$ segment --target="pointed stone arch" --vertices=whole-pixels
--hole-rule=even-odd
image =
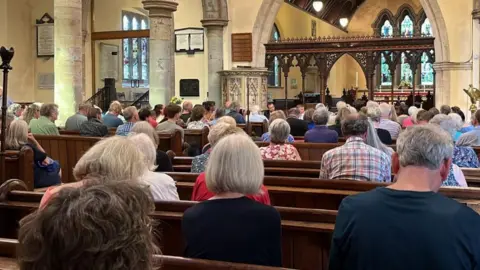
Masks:
[[[374,35],[379,36],[380,36],[381,32],[381,29],[384,23],[388,20],[392,25],[395,35],[396,29],[396,22],[395,17],[391,11],[387,9],[383,9],[378,15],[375,21],[372,25],[373,30],[374,28]]]

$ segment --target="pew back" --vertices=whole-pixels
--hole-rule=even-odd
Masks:
[[[19,151],[6,151],[5,164],[6,172],[6,177],[5,181],[9,179],[19,179],[23,180],[26,185],[28,190],[33,191],[34,189],[34,173],[33,169],[34,163],[33,150],[29,147],[24,147]]]

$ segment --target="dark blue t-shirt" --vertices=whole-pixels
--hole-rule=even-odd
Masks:
[[[354,269],[385,270],[406,269],[410,270],[419,269],[452,270],[461,269],[480,270],[480,217],[474,210],[454,200],[434,192],[423,192],[401,191],[384,188],[378,188],[374,190],[345,198],[342,202],[336,222],[330,257],[330,269]]]

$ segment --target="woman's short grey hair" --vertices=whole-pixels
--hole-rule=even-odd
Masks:
[[[235,134],[238,133],[245,133],[242,129],[237,127],[236,125],[232,125],[228,123],[223,122],[219,123],[218,123],[211,128],[208,135],[208,140],[210,144],[212,147],[216,145],[220,140],[221,139],[229,135]]]
[[[336,107],[339,112],[342,108],[346,108],[347,106],[347,104],[343,101],[339,101],[336,103]]]
[[[263,182],[264,172],[264,166],[258,146],[245,134],[240,133],[227,136],[217,143],[210,155],[206,170],[206,183],[208,190],[216,194],[230,192],[234,192],[244,194],[259,194]]]
[[[329,117],[329,113],[326,108],[318,108],[320,109],[316,109],[314,113],[312,118],[313,122],[317,125],[325,125],[328,123]]]
[[[374,106],[370,107],[367,107],[367,115],[371,120],[375,122],[379,122],[381,119],[381,108],[380,110],[379,106]]]
[[[58,113],[58,105],[54,104],[43,104],[40,109],[40,115],[46,117],[51,117],[54,113]]]
[[[277,110],[275,111],[270,114],[269,123],[270,125],[274,120],[279,119],[284,119],[285,121],[286,117],[286,116],[284,112],[280,110]]]
[[[128,107],[123,110],[123,115],[125,119],[126,120],[128,121],[132,119],[137,112],[137,108],[133,106],[130,106]]]
[[[418,113],[424,109],[417,109],[415,110],[414,110],[411,116],[412,121],[415,125],[416,124],[418,123],[417,118]]]
[[[139,151],[143,154],[144,157],[144,161],[150,171],[154,171],[158,167],[155,165],[156,161],[156,147],[153,142],[148,135],[140,133],[141,134],[134,134],[128,137],[128,139],[134,143]]]
[[[419,110],[417,107],[413,106],[411,106],[410,108],[409,106],[408,113],[411,117],[415,112]]]
[[[20,150],[20,148],[24,145],[28,143],[28,125],[25,121],[21,120],[14,120],[10,125],[9,129],[7,130],[7,134],[5,144],[7,149],[12,150]]]
[[[132,133],[141,134],[145,134],[151,139],[155,146],[155,148],[157,148],[159,144],[159,138],[158,134],[154,128],[146,121],[141,121],[136,123],[135,124],[131,130]]]
[[[341,129],[344,136],[357,136],[366,134],[368,130],[368,120],[365,116],[361,116],[357,117],[350,116],[346,118],[348,119],[342,121],[341,124]]]
[[[323,103],[319,103],[315,106],[315,110],[316,110],[320,108],[326,108],[326,107]]]
[[[103,139],[90,148],[80,159],[75,166],[73,170],[73,175],[77,181],[92,179],[98,179],[102,182],[119,181],[134,181],[138,180],[148,168],[144,161],[143,154],[138,151],[136,145],[125,137],[119,136],[115,136],[109,138]]]
[[[400,134],[397,140],[397,152],[399,156],[400,165],[403,167],[411,166],[424,167],[433,170],[437,170],[445,160],[451,159],[453,154],[453,141],[451,136],[437,125],[431,124],[416,126],[410,127]]]
[[[260,107],[257,105],[253,105],[250,109],[250,113],[253,115],[259,114],[260,110]]]
[[[457,130],[457,123],[452,118],[447,115],[443,114],[439,114],[435,116],[428,122],[431,124],[435,124],[439,126],[445,131],[449,133],[452,138],[453,138]]]
[[[478,143],[478,136],[474,133],[466,133],[461,136],[460,137],[456,143],[456,146],[462,146],[469,147],[476,146]]]
[[[283,143],[287,140],[289,135],[290,135],[290,125],[285,120],[281,119],[276,119],[270,124],[269,129],[270,136],[271,140],[271,143],[278,144]]]
[[[447,115],[456,123],[456,129],[459,130],[463,127],[463,123],[464,124],[462,119],[460,115],[456,113],[451,113]]]

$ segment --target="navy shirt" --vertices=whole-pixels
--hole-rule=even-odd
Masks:
[[[102,119],[104,124],[105,125],[109,128],[116,128],[119,126],[124,124],[122,120],[115,115],[111,114],[107,112],[103,117]]]
[[[331,130],[326,126],[315,126],[314,128],[306,132],[304,139],[305,142],[316,143],[337,143],[338,141],[338,135],[336,131],[332,130]]]
[[[480,270],[480,217],[474,210],[454,200],[437,193],[431,192],[400,191],[386,188],[378,188],[371,191],[348,197],[342,201],[336,221],[330,256],[330,270],[344,269],[395,270],[433,269],[438,270]]]

